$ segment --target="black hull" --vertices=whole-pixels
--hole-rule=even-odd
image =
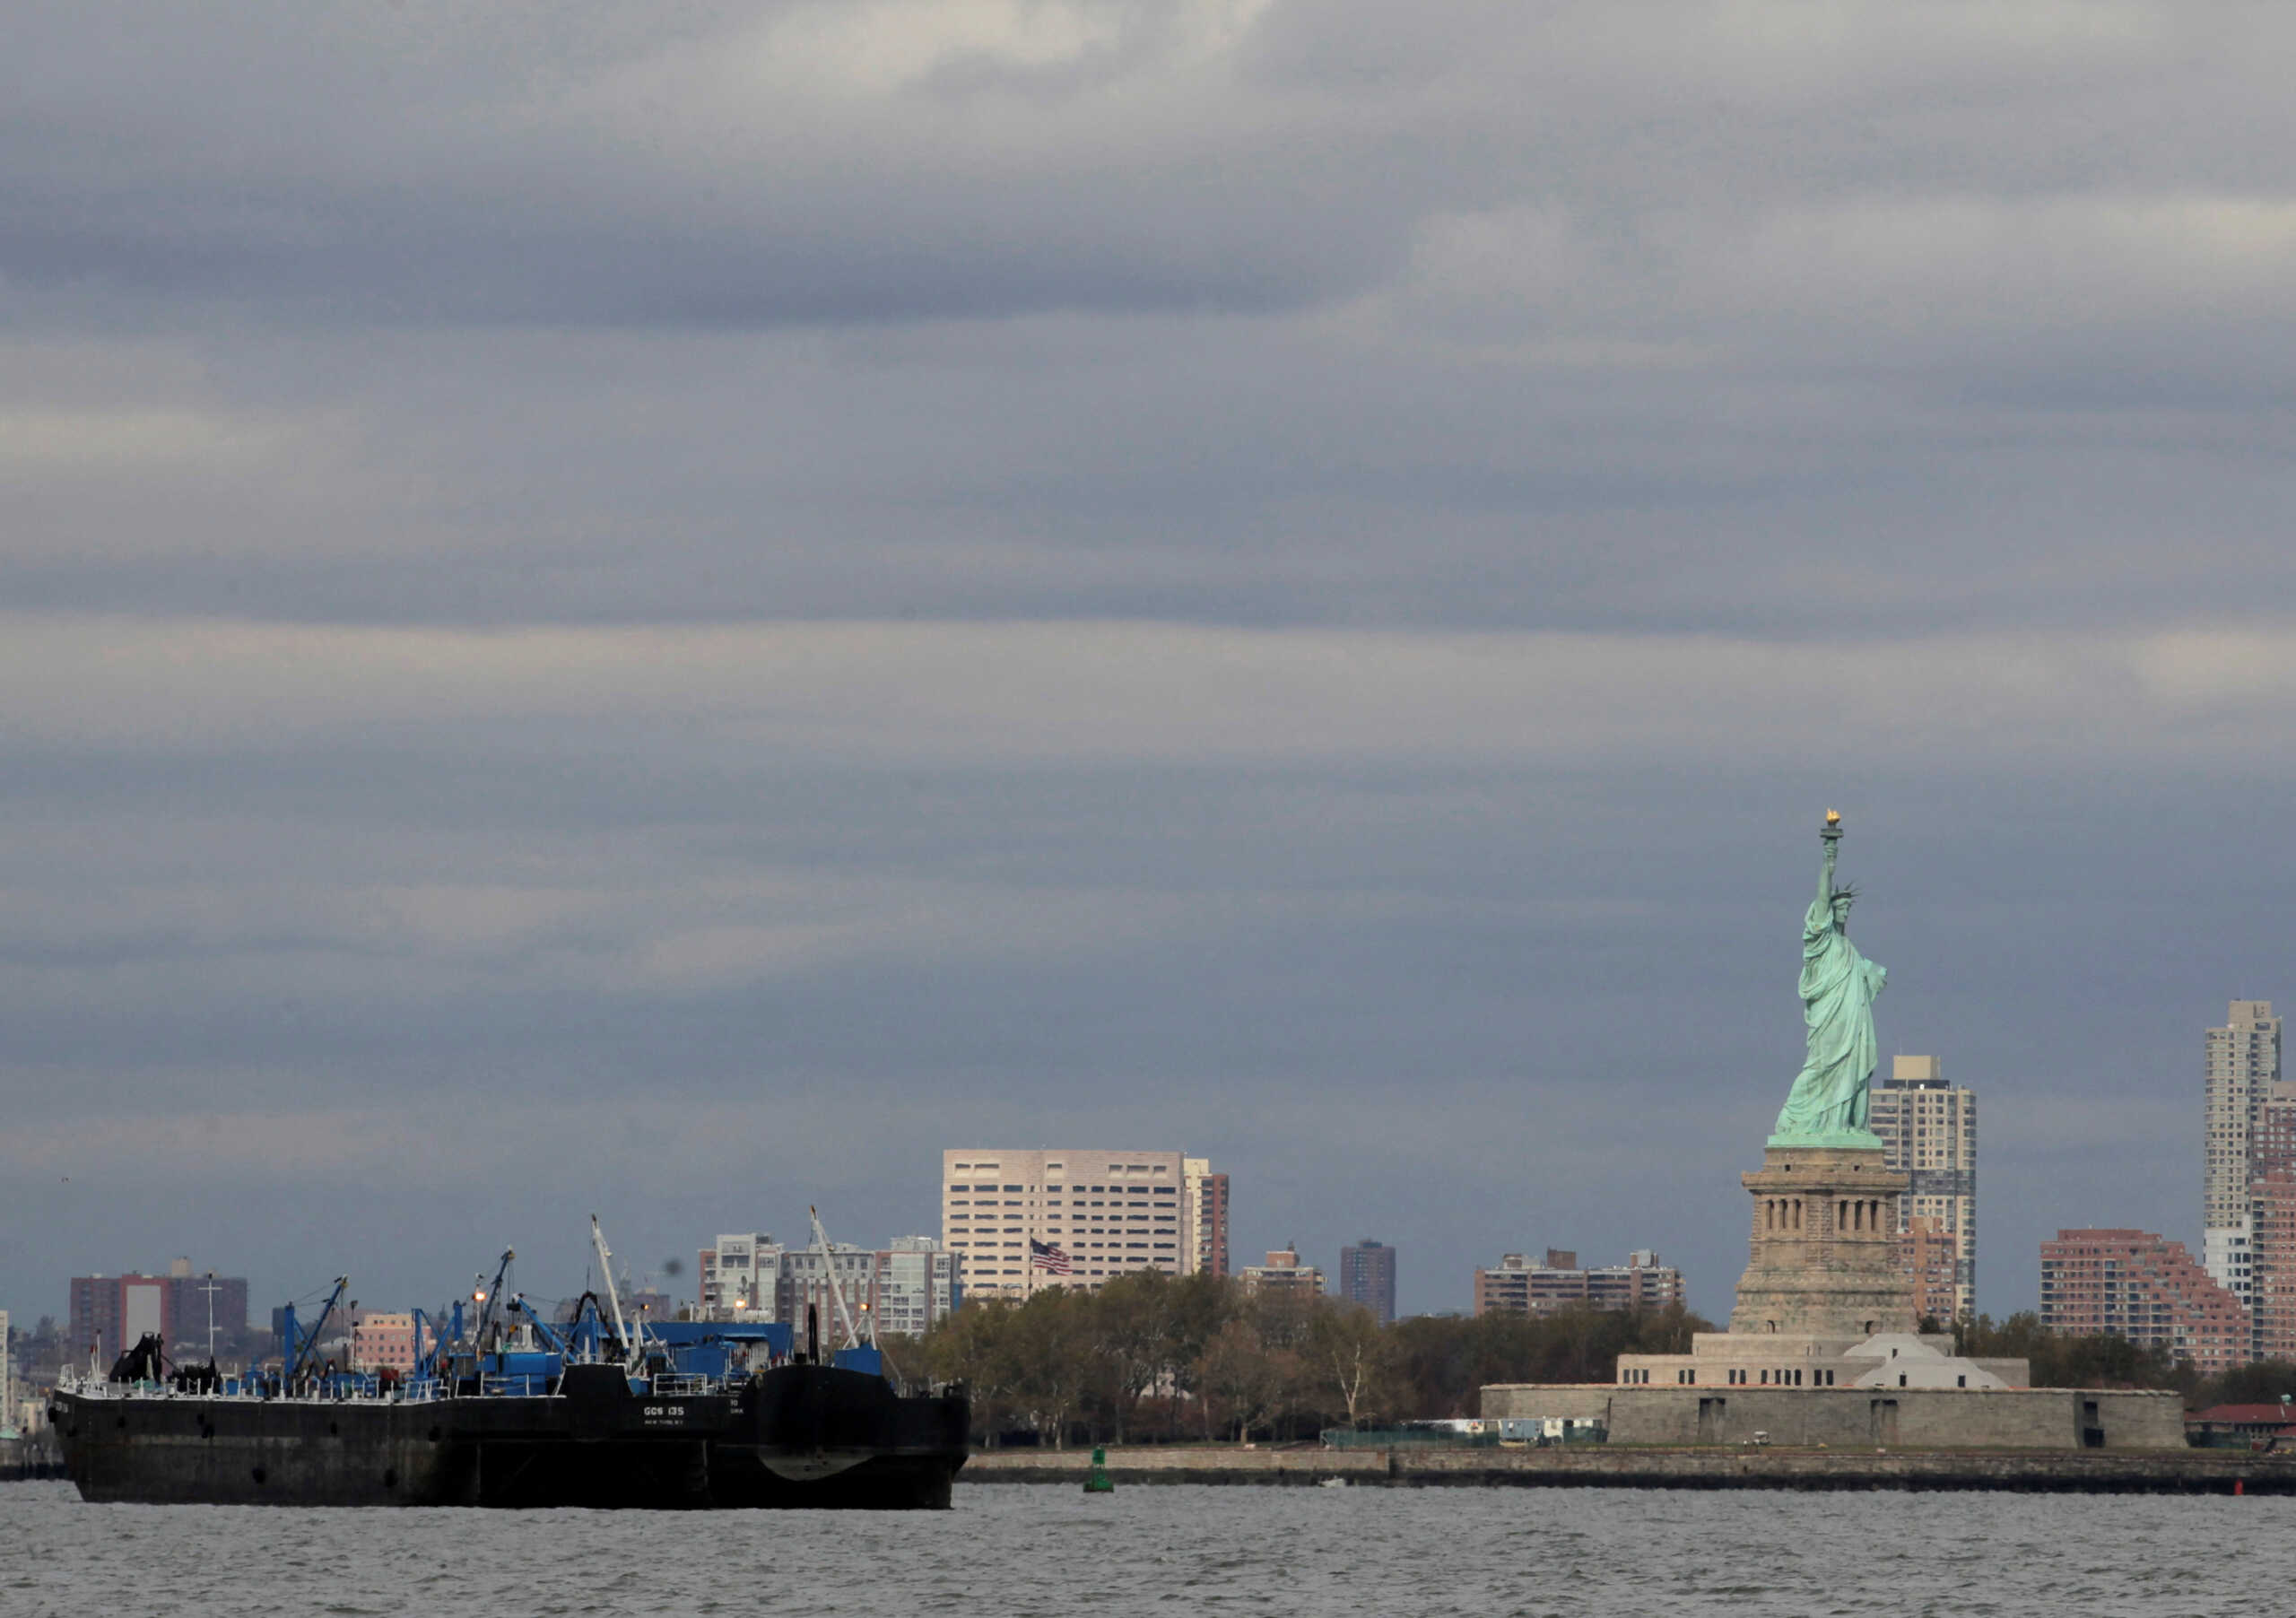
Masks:
[[[423,1403],[268,1401],[194,1396],[93,1397],[58,1393],[51,1406],[68,1473],[86,1501],[155,1503],[711,1509],[749,1508],[945,1509],[966,1452],[967,1404],[962,1396],[898,1398],[880,1378],[804,1364],[770,1370],[729,1394],[639,1398],[610,1367],[573,1367],[560,1397],[466,1397]]]

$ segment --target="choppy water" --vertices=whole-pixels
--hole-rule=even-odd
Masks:
[[[505,1614],[831,1613],[960,1613],[1091,1618],[1182,1610],[1310,1614],[1661,1614],[2049,1615],[2296,1614],[2296,1499],[1136,1486],[1093,1500],[1067,1486],[961,1485],[948,1514],[476,1512],[87,1506],[64,1483],[0,1484],[0,1614]]]

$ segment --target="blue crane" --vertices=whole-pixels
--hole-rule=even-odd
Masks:
[[[307,1335],[300,1338],[297,1318],[291,1301],[284,1308],[283,1322],[287,1369],[283,1377],[286,1383],[293,1382],[316,1348],[324,1329],[347,1286],[347,1276],[337,1277],[318,1318]]]

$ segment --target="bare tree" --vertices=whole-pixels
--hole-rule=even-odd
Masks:
[[[1386,1398],[1396,1357],[1392,1335],[1384,1330],[1370,1309],[1357,1303],[1328,1302],[1316,1312],[1309,1328],[1307,1353],[1319,1387],[1337,1393],[1350,1428],[1360,1428],[1371,1404]]]

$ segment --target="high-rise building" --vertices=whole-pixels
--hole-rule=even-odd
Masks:
[[[1229,1174],[1211,1171],[1208,1159],[1190,1157],[1183,1161],[1183,1274],[1206,1274],[1224,1277],[1230,1274],[1229,1221]]]
[[[714,1247],[699,1249],[698,1256],[699,1314],[705,1319],[773,1322],[787,1318],[779,1310],[779,1283],[785,1248],[767,1232],[720,1234]]]
[[[1369,1307],[1381,1325],[1391,1324],[1396,1316],[1396,1249],[1367,1237],[1361,1244],[1342,1248],[1339,1273],[1339,1296]]]
[[[962,1297],[954,1260],[935,1240],[922,1236],[896,1237],[878,1256],[874,1305],[877,1330],[888,1334],[920,1335],[955,1309]]]
[[[1287,1248],[1267,1251],[1264,1265],[1243,1267],[1239,1278],[1248,1291],[1284,1292],[1310,1296],[1322,1296],[1326,1290],[1326,1276],[1318,1267],[1301,1264],[1295,1245],[1287,1245]]]
[[[1474,1314],[1548,1315],[1575,1305],[1615,1311],[1662,1308],[1683,1302],[1686,1292],[1680,1270],[1662,1264],[1655,1249],[1635,1249],[1623,1266],[1580,1268],[1575,1250],[1548,1248],[1538,1264],[1524,1254],[1505,1254],[1497,1266],[1474,1271]]]
[[[1050,1285],[1096,1290],[1109,1278],[1148,1269],[1179,1275],[1184,1265],[1182,1214],[1183,1154],[1177,1151],[1037,1150],[973,1148],[944,1151],[942,1179],[944,1245],[957,1259],[958,1278],[967,1295],[1024,1299]]]
[[[814,1309],[826,1342],[840,1342],[837,1293],[859,1330],[865,1325],[878,1334],[921,1334],[953,1309],[960,1295],[952,1257],[928,1236],[895,1237],[885,1248],[869,1250],[850,1243],[831,1243],[826,1258],[816,1248],[787,1248],[765,1233],[720,1234],[714,1248],[700,1249],[700,1314],[702,1318],[787,1323],[802,1332],[808,1305]]]
[[[2296,1174],[2269,1173],[2251,1183],[2251,1211],[2254,1260],[2251,1274],[2249,1357],[2259,1360],[2296,1360]]]
[[[350,1311],[349,1368],[360,1371],[395,1370],[406,1375],[413,1370],[416,1359],[416,1327],[413,1313],[356,1309]]]
[[[2282,1024],[2268,1001],[2231,1000],[2226,1026],[2207,1030],[2205,1043],[2205,1146],[2203,1261],[2209,1274],[2247,1307],[2252,1283],[2253,1228],[2249,1187],[2257,1176],[2252,1155],[2260,1110],[2281,1077]]]
[[[813,1248],[789,1248],[779,1254],[774,1318],[787,1322],[802,1339],[811,1309],[825,1345],[832,1347],[845,1341],[839,1318],[839,1298],[856,1331],[865,1337],[864,1318],[887,1330],[876,1318],[879,1309],[880,1253],[848,1243],[832,1242],[826,1253]]]
[[[1914,1215],[1900,1236],[1900,1266],[1910,1282],[1916,1317],[1949,1326],[1963,1313],[1958,1280],[1959,1238],[1934,1215]]]
[[[2253,1359],[2296,1359],[2296,1084],[2283,1081],[2267,1084],[2257,1110],[2248,1150],[2249,1308]]]
[[[2250,1332],[2247,1311],[2231,1291],[2216,1283],[2182,1244],[2150,1232],[2126,1229],[2061,1230],[2040,1248],[2040,1319],[2043,1329],[2066,1335],[2113,1335],[2148,1347],[2165,1348],[2207,1375],[2223,1371],[2248,1361]]]
[[[248,1328],[248,1283],[244,1277],[223,1277],[193,1273],[187,1259],[178,1259],[167,1275],[125,1274],[74,1277],[70,1281],[67,1355],[77,1364],[99,1351],[105,1365],[147,1333],[159,1333],[170,1359],[206,1358],[211,1336],[220,1352],[233,1353]]]
[[[1591,1267],[1586,1270],[1587,1302],[1596,1309],[1617,1310],[1660,1309],[1684,1302],[1685,1292],[1680,1270],[1662,1264],[1656,1249],[1631,1250],[1624,1265]]]
[[[1940,1058],[1929,1056],[1897,1056],[1890,1080],[1873,1088],[1869,1100],[1869,1128],[1884,1142],[1886,1168],[1909,1175],[1909,1191],[1900,1198],[1900,1267],[1918,1282],[1915,1263],[1935,1263],[1934,1233],[1940,1231],[1951,1239],[1952,1272],[1950,1297],[1929,1296],[1935,1309],[1918,1303],[1918,1311],[1947,1323],[1977,1313],[1976,1098],[1971,1089],[1950,1085],[1943,1076]],[[1932,1235],[1916,1254],[1912,1232],[1915,1220],[1930,1220]]]

